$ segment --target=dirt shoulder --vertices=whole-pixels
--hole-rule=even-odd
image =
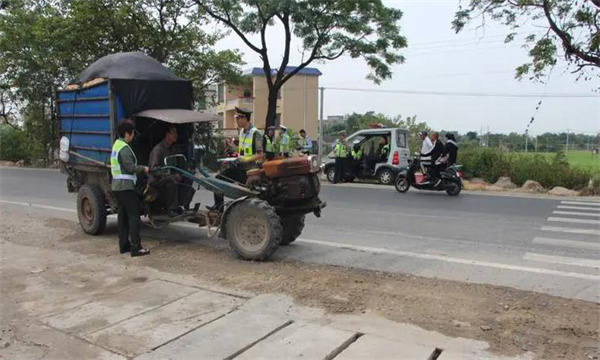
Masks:
[[[505,355],[516,355],[530,350],[540,359],[577,359],[598,358],[598,348],[600,316],[600,304],[557,297],[496,286],[472,284],[402,275],[282,260],[264,263],[247,262],[235,259],[225,244],[217,248],[198,242],[182,242],[167,240],[165,234],[159,232],[155,238],[144,240],[154,253],[147,257],[136,259],[136,264],[167,272],[192,276],[198,280],[213,283],[217,286],[255,293],[280,293],[290,295],[301,305],[320,307],[331,313],[358,313],[373,312],[393,321],[409,323],[450,336],[470,338],[488,342],[493,352]],[[2,207],[2,224],[0,228],[0,238],[16,244],[68,250],[98,258],[117,257],[116,233],[94,238],[84,235],[75,221],[46,217],[18,210]],[[2,288],[2,292],[19,290]]]

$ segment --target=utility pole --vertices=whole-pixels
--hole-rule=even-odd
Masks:
[[[566,138],[566,150],[565,152],[567,153],[569,149],[569,129],[567,129]]]
[[[527,154],[528,150],[528,130],[526,130],[525,135],[525,151]]]
[[[323,122],[324,100],[324,87],[319,87],[320,93],[320,117],[318,129],[319,129],[318,148],[318,157],[320,162],[322,162],[322,157],[323,135]]]
[[[535,151],[537,154],[538,150],[538,136],[536,136],[535,139]]]
[[[588,136],[588,139],[587,150],[590,151],[590,142],[591,136]]]

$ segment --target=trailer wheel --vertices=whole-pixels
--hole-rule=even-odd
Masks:
[[[282,217],[281,221],[283,229],[283,234],[281,244],[279,244],[283,246],[288,245],[294,241],[300,236],[305,225],[305,214],[300,216],[292,216]]]
[[[79,189],[77,197],[77,212],[80,225],[85,233],[92,235],[99,235],[105,230],[107,215],[105,198],[99,186],[86,184]]]
[[[268,259],[278,248],[282,240],[282,228],[281,221],[274,209],[267,202],[253,198],[241,202],[235,205],[225,220],[226,232],[227,239],[231,247],[240,258],[247,260],[263,261]]]

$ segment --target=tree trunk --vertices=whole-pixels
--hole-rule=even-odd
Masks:
[[[277,115],[277,105],[278,91],[280,90],[274,87],[269,90],[267,112],[265,124],[265,128],[268,128],[270,126],[275,126],[276,119]]]

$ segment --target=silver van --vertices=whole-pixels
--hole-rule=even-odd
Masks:
[[[401,168],[408,166],[409,155],[408,142],[408,131],[398,128],[375,128],[361,130],[348,136],[347,141],[350,148],[347,158],[344,174],[340,179],[345,182],[353,182],[356,178],[363,179],[377,179],[381,184],[388,185],[392,184],[397,174]],[[324,172],[330,182],[334,182],[335,172],[335,158],[332,148],[324,164]],[[386,137],[390,146],[390,151],[387,161],[382,161],[378,156],[379,143],[382,137]],[[352,159],[350,151],[353,146],[362,149],[363,155],[361,159],[357,160]]]

